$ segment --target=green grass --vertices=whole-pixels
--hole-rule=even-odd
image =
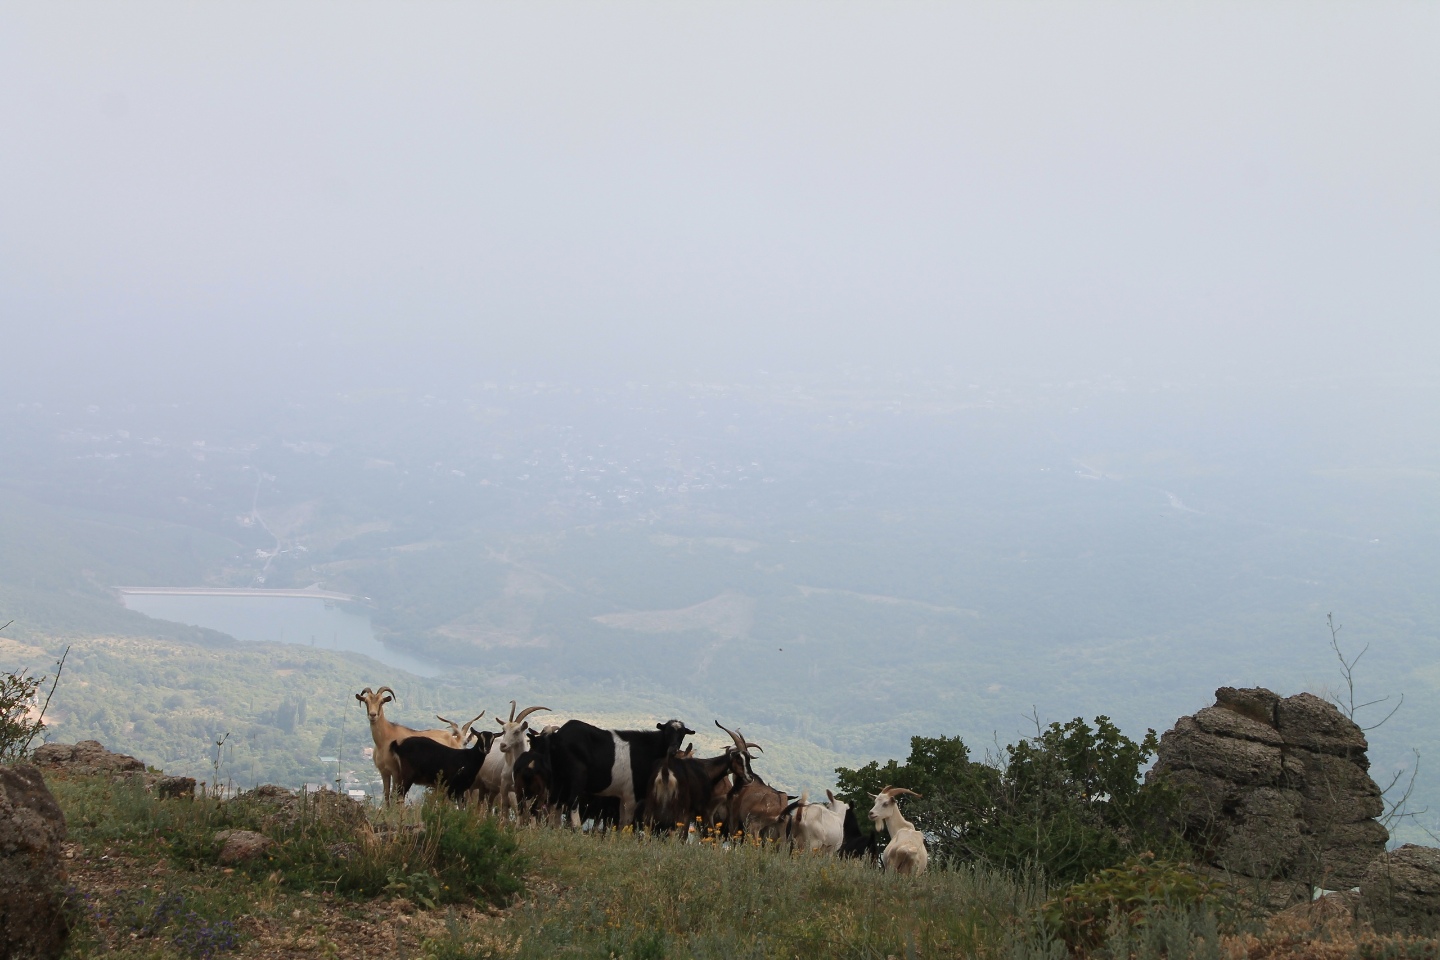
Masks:
[[[790,854],[780,848],[749,845],[723,848],[711,843],[641,837],[626,832],[599,837],[539,828],[519,833],[521,848],[554,889],[553,895],[534,894],[516,914],[513,954],[518,957],[740,957],[861,958],[896,956],[970,956],[998,951],[1012,934],[1015,917],[1031,914],[1043,898],[1043,891],[986,868],[933,872],[916,879],[895,877],[853,861]]]

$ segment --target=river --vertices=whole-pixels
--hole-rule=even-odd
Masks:
[[[440,667],[389,648],[376,639],[369,618],[351,605],[304,597],[226,596],[150,594],[123,594],[126,607],[151,617],[216,630],[242,641],[270,641],[359,654],[423,677],[438,676]]]

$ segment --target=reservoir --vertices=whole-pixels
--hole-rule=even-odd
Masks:
[[[441,673],[436,665],[390,649],[376,639],[369,618],[354,606],[313,597],[265,596],[254,592],[244,596],[147,593],[122,593],[126,607],[151,617],[221,631],[241,641],[277,642],[359,654],[419,676],[432,677]]]

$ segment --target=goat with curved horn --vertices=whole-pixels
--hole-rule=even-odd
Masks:
[[[881,793],[893,797],[897,797],[903,795],[913,796],[917,798],[922,798],[921,794],[908,788],[892,786],[888,786],[882,789]]]
[[[518,716],[512,717],[512,722],[517,723],[521,723],[532,713],[540,711],[550,711],[551,708],[544,706],[530,706],[521,711]]]
[[[891,839],[883,852],[884,869],[900,874],[918,875],[926,870],[928,857],[923,834],[900,812],[897,800],[900,795],[921,796],[916,792],[907,788],[887,786],[878,793],[869,816],[876,829],[889,833]]]
[[[730,736],[734,742],[736,751],[741,753],[745,752],[748,746],[738,733],[727,728],[719,723],[718,718],[714,722],[716,726]]]
[[[484,792],[497,798],[503,816],[512,805],[519,810],[518,797],[514,784],[514,768],[521,756],[531,748],[526,733],[528,716],[539,711],[550,711],[546,706],[531,706],[517,712],[517,701],[511,700],[509,720],[495,717],[502,729],[496,734],[476,782]]]
[[[441,718],[451,728],[419,730],[394,723],[385,716],[384,705],[395,700],[393,688],[382,686],[376,691],[368,687],[354,697],[365,706],[374,744],[373,761],[381,776],[385,801],[402,798],[406,781],[402,774],[400,759],[391,748],[394,743],[412,737],[423,737],[449,747],[461,746],[459,732],[454,724]]]

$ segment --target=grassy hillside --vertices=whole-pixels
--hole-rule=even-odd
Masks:
[[[596,958],[769,958],[791,960],[899,957],[987,957],[999,960],[1049,960],[1072,955],[1146,960],[1191,956],[1237,960],[1427,958],[1435,956],[1436,941],[1378,937],[1351,922],[1304,914],[1265,918],[1236,891],[1195,899],[1196,879],[1181,866],[1164,866],[1162,886],[1123,901],[1136,925],[1106,925],[1115,908],[1079,887],[1055,892],[1036,880],[976,866],[932,870],[919,878],[891,876],[863,863],[791,853],[780,845],[734,844],[618,832],[599,835],[539,826],[516,829],[443,804],[363,811],[340,799],[156,800],[142,783],[58,776],[49,781],[68,820],[69,903],[75,927],[67,957],[164,960],[173,958],[420,957],[442,960]],[[222,829],[260,830],[275,843],[256,860],[221,867]],[[1056,917],[1080,918],[1109,932],[1083,938]],[[1055,935],[1063,930],[1076,944],[1097,943],[1069,955]],[[1189,889],[1184,906],[1157,891]]]

